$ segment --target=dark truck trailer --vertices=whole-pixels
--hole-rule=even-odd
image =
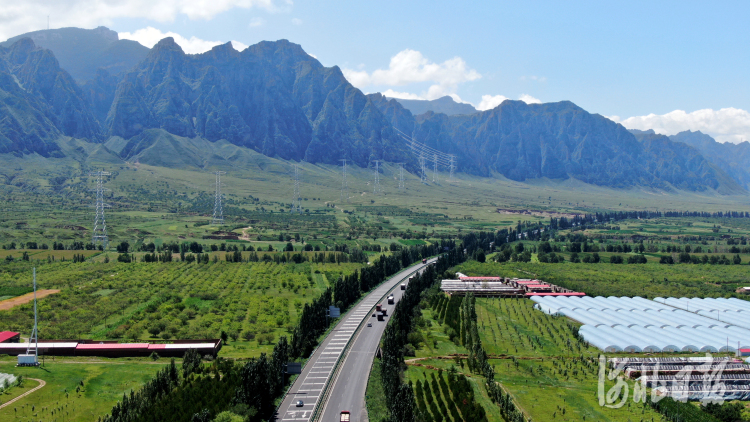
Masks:
[[[426,259],[422,259],[422,264],[426,264],[427,263],[427,259],[425,258]]]
[[[406,290],[406,284],[404,283],[403,282],[400,286],[401,290]]]

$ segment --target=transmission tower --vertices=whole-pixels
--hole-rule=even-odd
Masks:
[[[453,181],[454,180],[453,175],[454,177],[455,163],[455,157],[454,155],[450,155],[450,172],[449,181]]]
[[[382,188],[380,184],[379,171],[379,160],[375,160],[374,187],[372,192],[376,195],[382,194]]]
[[[223,210],[222,203],[221,180],[221,175],[227,172],[221,171],[214,172],[216,180],[215,185],[215,200],[214,211],[211,225],[216,225],[216,226],[224,224]]]
[[[110,206],[104,203],[104,191],[109,189],[103,188],[104,176],[108,176],[112,174],[104,171],[98,171],[91,174],[96,178],[96,190],[95,215],[94,226],[92,234],[92,242],[94,245],[101,243],[103,249],[107,249],[108,245],[108,239],[104,209]]]
[[[299,178],[299,170],[297,165],[294,165],[294,191],[291,212],[296,212],[301,213],[300,185]]]
[[[437,154],[434,154],[434,160],[433,175],[432,182],[435,183],[438,181],[438,158]]]
[[[398,189],[403,191],[405,187],[404,182],[404,163],[398,163],[399,165],[399,185]]]
[[[341,159],[338,161],[342,161],[342,177],[341,196],[340,198],[341,202],[348,201],[348,191],[347,172],[346,159]]]
[[[426,169],[425,162],[425,158],[423,154],[420,154],[419,158],[419,162],[421,171],[421,182],[426,184],[427,180]]]
[[[37,309],[36,286],[36,272],[34,267],[33,272],[33,280],[34,302],[34,324],[27,348],[26,355],[22,357],[18,356],[18,363],[23,366],[38,366],[38,326]]]

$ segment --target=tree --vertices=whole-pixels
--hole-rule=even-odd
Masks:
[[[740,256],[738,255],[740,254],[736,254],[733,258],[733,264],[737,265],[741,264],[742,261]]]
[[[124,241],[117,245],[116,249],[118,253],[128,253],[130,245],[129,244],[127,241]]]
[[[486,259],[486,257],[485,253],[483,249],[479,248],[475,253],[475,259],[476,261],[481,263],[485,263]]]
[[[614,255],[610,257],[610,263],[615,264],[621,264],[623,263],[623,259],[622,256],[616,255]]]
[[[197,350],[190,348],[185,354],[183,361],[183,377],[186,378],[191,374],[195,372],[200,368],[201,362],[201,358]]]

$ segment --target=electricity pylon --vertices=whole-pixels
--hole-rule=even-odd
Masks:
[[[214,172],[216,180],[215,191],[215,200],[214,211],[212,221],[212,225],[224,225],[223,209],[222,204],[221,179],[221,175],[227,173],[222,171]]]
[[[92,233],[92,242],[94,245],[101,243],[103,249],[107,249],[108,245],[108,239],[104,209],[109,207],[109,205],[104,203],[103,194],[106,189],[103,187],[104,177],[112,174],[110,172],[102,171],[98,171],[91,174],[96,178],[96,191],[95,214],[94,227]]]
[[[399,165],[399,185],[398,189],[400,190],[404,190],[405,189],[404,180],[404,163],[398,163]]]
[[[294,165],[294,191],[291,212],[301,213],[300,183],[299,180],[299,170],[297,165]]]
[[[346,159],[341,159],[338,161],[342,161],[342,177],[341,194],[340,198],[341,202],[348,201],[348,191],[347,172]]]
[[[421,172],[421,182],[426,184],[427,180],[426,170],[425,163],[425,159],[424,155],[420,154],[419,159],[420,168]]]
[[[438,158],[437,154],[434,154],[434,160],[433,175],[432,182],[435,183],[438,181]]]
[[[449,181],[453,181],[454,179],[455,163],[455,157],[454,155],[450,155],[450,172]]]
[[[377,195],[382,194],[382,189],[380,184],[379,173],[379,160],[375,160],[374,186],[373,191],[374,194]]]

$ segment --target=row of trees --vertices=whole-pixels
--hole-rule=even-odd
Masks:
[[[447,253],[439,257],[435,265],[430,265],[421,273],[414,276],[401,299],[397,304],[383,335],[381,365],[381,378],[391,422],[408,422],[416,420],[419,412],[416,403],[412,387],[402,382],[401,375],[404,353],[406,347],[408,343],[408,334],[413,331],[415,321],[420,315],[419,305],[423,292],[437,282],[438,276],[450,267],[465,261],[466,255],[454,248]]]

